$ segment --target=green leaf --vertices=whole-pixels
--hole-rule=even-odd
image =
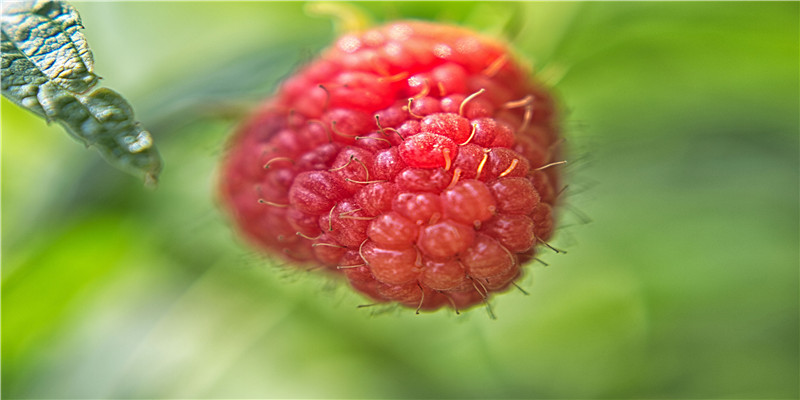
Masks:
[[[77,93],[84,92],[96,84],[98,78],[93,72],[93,58],[84,37],[78,30],[82,27],[80,18],[76,10],[67,3],[51,1],[30,1],[14,3],[5,10],[2,18],[4,39],[12,42],[14,47],[20,52],[42,73],[56,84],[67,90]]]
[[[69,134],[87,146],[95,147],[108,162],[132,174],[142,176],[148,184],[155,183],[162,167],[160,157],[153,143],[152,136],[135,121],[132,107],[118,93],[106,88],[94,88],[99,78],[93,71],[93,57],[84,36],[79,30],[83,28],[78,12],[70,5],[61,1],[33,0],[4,6],[2,18],[2,94],[13,102],[51,121],[55,121],[64,126]]]

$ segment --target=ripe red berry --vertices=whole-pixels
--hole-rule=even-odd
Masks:
[[[353,288],[377,302],[396,302],[416,309],[434,309],[444,306],[462,309],[484,301],[493,293],[505,290],[522,273],[521,264],[532,259],[537,245],[552,236],[559,178],[556,168],[548,167],[559,160],[559,135],[552,96],[517,63],[503,44],[458,27],[432,23],[404,21],[341,37],[336,44],[284,82],[277,92],[234,135],[221,169],[221,198],[244,235],[262,250],[296,262],[322,265],[345,277]]]

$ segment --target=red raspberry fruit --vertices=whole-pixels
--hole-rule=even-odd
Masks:
[[[221,198],[245,236],[261,249],[293,261],[321,265],[346,277],[353,288],[377,302],[395,302],[420,310],[449,306],[459,310],[487,300],[490,294],[507,289],[521,274],[520,266],[533,258],[535,246],[551,237],[559,176],[554,168],[546,168],[559,158],[559,139],[552,96],[517,63],[503,44],[461,28],[433,23],[404,21],[344,36],[318,58],[284,82],[278,91],[235,133],[221,169]]]

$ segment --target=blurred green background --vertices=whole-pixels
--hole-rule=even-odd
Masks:
[[[63,131],[2,100],[2,396],[10,398],[798,398],[798,170],[798,2],[734,2],[515,3],[389,2],[354,4],[378,21],[409,17],[456,22],[493,35],[510,34],[514,45],[556,89],[565,106],[564,128],[571,149],[568,206],[555,244],[569,251],[566,255],[541,252],[549,266],[531,265],[521,285],[530,295],[514,290],[493,300],[496,321],[480,308],[458,315],[448,311],[419,315],[406,309],[355,308],[366,301],[327,277],[288,268],[263,258],[236,238],[214,200],[216,162],[237,119],[274,89],[276,83],[334,39],[336,24],[328,17],[309,15],[305,3],[223,2],[76,2],[104,85],[120,92],[134,105],[139,120],[154,134],[166,164],[158,189],[152,192],[70,139]]]

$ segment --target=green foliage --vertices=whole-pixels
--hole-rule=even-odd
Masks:
[[[95,88],[99,78],[93,71],[93,57],[83,33],[80,16],[72,6],[64,2],[48,0],[36,0],[13,3],[4,8],[2,16],[2,94],[13,102],[51,121],[60,122],[71,136],[89,146],[95,147],[109,162],[131,173],[143,176],[147,184],[155,184],[161,168],[161,161],[150,134],[134,120],[133,109],[121,95],[107,88]]]

